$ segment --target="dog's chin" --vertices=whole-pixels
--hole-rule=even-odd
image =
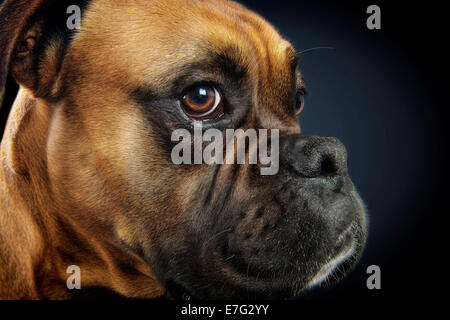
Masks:
[[[235,266],[228,264],[223,264],[225,269],[229,272],[229,276],[238,282],[228,283],[225,279],[221,291],[213,289],[208,293],[202,292],[198,292],[194,289],[187,286],[183,285],[175,280],[166,281],[166,298],[178,300],[231,299],[241,299],[280,300],[291,299],[302,293],[304,290],[319,286],[330,286],[340,281],[353,267],[359,259],[360,251],[360,244],[358,241],[358,233],[354,231],[354,226],[352,226],[340,236],[331,255],[322,265],[318,267],[318,271],[306,277],[301,276],[297,277],[291,273],[279,274],[274,274],[270,277],[258,279],[251,278],[246,274],[242,272],[236,271]],[[233,289],[228,292],[224,288],[228,286]],[[247,283],[251,280],[251,284]]]
[[[232,275],[230,272],[230,276],[234,276],[239,283],[232,281],[228,281],[224,279],[222,285],[217,283],[215,288],[210,286],[208,292],[204,290],[197,290],[176,280],[166,281],[165,285],[166,291],[166,298],[170,300],[269,300],[275,300],[288,299],[295,296],[295,292],[298,285],[292,287],[293,282],[289,275],[279,275],[271,279],[249,279],[246,274],[236,272]],[[254,287],[258,287],[257,291]]]
[[[199,293],[175,281],[166,282],[166,293],[165,298],[169,300],[189,300],[193,301],[198,300],[283,300],[292,298],[295,296],[294,292],[295,292],[294,288],[277,288],[270,284],[265,283],[266,289],[258,292],[248,290],[243,287],[239,289],[239,293],[233,290],[228,294],[222,291],[219,295],[212,292],[216,290],[212,290],[211,295],[206,295],[203,293]]]

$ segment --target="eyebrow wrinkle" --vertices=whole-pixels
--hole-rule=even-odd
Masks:
[[[246,77],[249,71],[249,66],[241,59],[236,59],[237,53],[236,55],[237,48],[227,48],[221,52],[212,54],[211,64],[219,66],[220,69],[224,75],[234,81],[239,81]]]

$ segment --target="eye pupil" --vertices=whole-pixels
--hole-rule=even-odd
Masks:
[[[194,90],[191,98],[193,102],[199,105],[203,105],[207,103],[209,101],[210,97],[209,91],[205,88],[203,87],[199,87]]]

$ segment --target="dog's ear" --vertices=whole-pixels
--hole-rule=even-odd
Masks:
[[[7,0],[0,9],[0,107],[2,104],[5,91],[6,81],[8,75],[11,57],[12,57],[17,43],[28,20],[42,4],[45,0],[26,1],[28,0],[17,1],[11,0]]]
[[[28,88],[36,97],[50,97],[55,94],[55,82],[60,69],[63,57],[73,31],[68,28],[66,24],[68,19],[67,8],[72,4],[81,4],[79,0],[6,0],[0,9],[0,107],[3,100],[8,72],[22,86]]]

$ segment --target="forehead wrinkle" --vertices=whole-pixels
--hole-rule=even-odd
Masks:
[[[276,74],[281,74],[285,71],[286,61],[289,67],[288,70],[294,72],[298,64],[298,60],[295,49],[293,47],[290,43],[282,38],[274,26],[273,26],[256,13],[249,11],[244,7],[240,6],[236,14],[238,15],[240,20],[246,25],[247,34],[250,35],[251,39],[257,44],[256,49],[259,62],[265,61],[267,66],[268,67],[263,70],[268,78],[274,76],[273,70],[276,69]]]
[[[259,15],[250,10],[238,3],[231,1],[220,0],[208,2],[214,7],[216,15],[220,14],[221,18],[226,17],[221,21],[227,21],[226,28],[228,32],[228,28],[239,29],[239,32],[233,33],[230,38],[234,43],[239,42],[238,45],[251,50],[251,54],[248,53],[244,55],[247,59],[260,79],[263,74],[271,74],[272,63],[270,61],[269,43],[266,38],[280,38],[276,30]],[[217,46],[217,41],[212,44]],[[265,60],[267,63],[260,63]]]
[[[172,64],[173,69],[172,74],[176,70],[180,71],[197,67],[198,70],[210,68],[208,71],[215,72],[219,69],[224,70],[230,78],[238,79],[243,78],[244,74],[249,75],[254,74],[259,65],[258,60],[254,57],[258,55],[258,51],[253,40],[249,35],[240,18],[231,10],[224,10],[224,8],[215,6],[215,7],[206,7],[202,9],[208,12],[209,18],[206,23],[199,20],[192,23],[181,32],[192,39],[191,45],[197,49],[183,59],[178,59],[176,63]],[[199,16],[204,16],[202,11]]]

